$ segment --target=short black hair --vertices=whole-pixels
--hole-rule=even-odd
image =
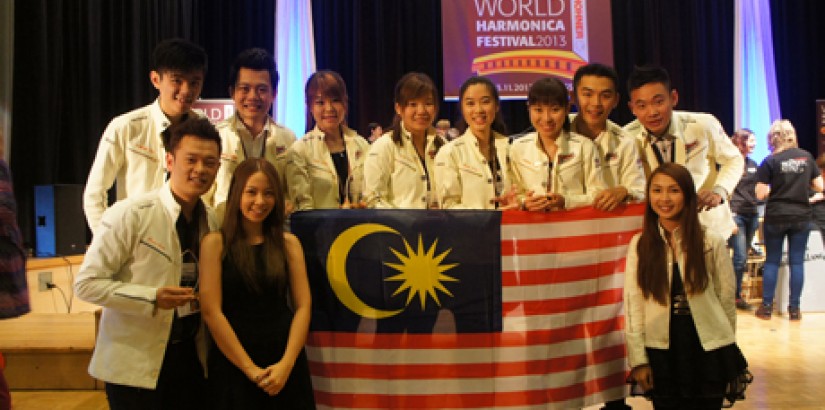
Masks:
[[[599,63],[590,63],[579,68],[575,73],[573,79],[573,88],[575,93],[581,80],[586,75],[608,78],[613,82],[615,91],[618,91],[619,83],[618,75],[615,69],[609,66]]]
[[[169,138],[165,139],[165,148],[167,153],[174,153],[184,136],[193,136],[204,140],[213,141],[217,144],[219,156],[220,155],[222,146],[220,136],[213,124],[207,118],[191,116],[183,121],[170,127],[168,130]]]
[[[528,91],[528,97],[527,106],[539,104],[553,105],[555,104],[564,107],[569,106],[569,93],[567,88],[563,82],[557,78],[553,77],[545,77],[537,80],[532,84]],[[563,127],[564,131],[570,131],[571,127],[569,116],[565,116]]]
[[[237,56],[230,69],[230,89],[234,88],[238,80],[238,76],[241,68],[245,68],[253,70],[267,70],[270,76],[271,86],[273,90],[277,90],[279,80],[279,76],[276,63],[272,55],[266,50],[262,48],[252,48],[243,51]]]
[[[631,92],[647,84],[654,83],[662,83],[669,92],[671,89],[671,81],[667,70],[659,66],[636,66],[629,76],[627,82],[628,92]]]
[[[206,53],[202,47],[183,39],[177,38],[162,40],[155,48],[152,57],[152,70],[161,73],[165,71],[178,71],[186,73],[196,71],[201,71],[205,74],[207,70],[208,59]]]

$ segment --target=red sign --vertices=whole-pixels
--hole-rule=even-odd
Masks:
[[[540,77],[556,76],[570,85],[573,75],[578,68],[590,62],[599,62],[612,65],[612,26],[609,0],[467,0],[467,1],[442,1],[442,19],[445,99],[457,100],[460,86],[467,78],[476,75],[488,77],[496,84],[503,99],[524,99],[531,84]]]
[[[234,112],[234,102],[230,99],[199,99],[192,106],[193,110],[203,113],[212,123],[216,124],[219,122],[232,116]]]

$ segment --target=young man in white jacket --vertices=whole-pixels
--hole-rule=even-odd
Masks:
[[[231,68],[229,92],[234,102],[235,114],[217,125],[222,141],[221,166],[216,179],[214,189],[206,199],[214,207],[219,220],[223,220],[224,209],[232,176],[238,165],[247,158],[263,158],[274,165],[284,189],[284,194],[288,194],[285,173],[286,156],[288,148],[297,140],[294,132],[273,120],[269,113],[276,95],[279,78],[274,59],[265,49],[253,48],[240,53]]]
[[[199,97],[207,68],[207,56],[202,48],[185,40],[171,39],[159,43],[154,50],[150,80],[159,93],[158,99],[151,104],[121,115],[113,119],[104,131],[84,190],[83,205],[88,224],[93,233],[97,233],[102,215],[108,206],[108,191],[116,181],[117,201],[154,190],[163,185],[166,173],[164,166],[165,151],[164,140],[167,128],[188,118],[199,116],[190,107]]]
[[[643,200],[646,180],[634,139],[625,133],[621,127],[608,119],[609,115],[618,104],[620,97],[618,90],[618,75],[612,67],[597,63],[592,63],[578,68],[573,79],[573,100],[578,108],[578,112],[570,115],[572,131],[588,138],[596,144],[601,160],[603,179],[608,188],[598,193],[593,202],[593,206],[598,209],[610,211],[622,202]]]
[[[75,281],[75,292],[80,299],[103,306],[96,346],[89,367],[92,376],[105,382],[108,402],[112,410],[147,408],[199,409],[205,407],[205,384],[203,363],[206,348],[200,313],[196,303],[198,278],[196,266],[200,239],[207,233],[218,228],[213,211],[204,205],[200,198],[212,185],[220,163],[220,136],[206,118],[192,118],[172,127],[165,157],[165,165],[169,172],[169,180],[157,190],[120,201],[105,212]]]
[[[674,162],[685,166],[692,175],[699,199],[701,224],[727,239],[735,228],[728,200],[741,176],[745,160],[725,132],[717,119],[710,114],[674,111],[678,98],[677,90],[671,88],[669,74],[662,67],[636,67],[627,81],[630,94],[629,106],[637,119],[624,127],[625,131],[635,138],[647,176],[663,162]]]

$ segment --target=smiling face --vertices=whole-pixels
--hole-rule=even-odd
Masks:
[[[659,217],[660,224],[666,229],[671,231],[680,225],[681,215],[684,208],[685,200],[684,193],[676,180],[668,175],[661,173],[654,175],[651,181],[648,194],[648,200],[652,209]]]
[[[174,70],[166,70],[159,72],[154,70],[150,74],[150,79],[153,85],[159,92],[159,101],[161,109],[168,118],[174,122],[189,111],[193,103],[199,98],[203,83],[204,75],[203,70],[197,70],[189,72],[185,72]]]
[[[241,68],[238,72],[238,78],[236,84],[232,87],[231,94],[237,114],[245,124],[261,123],[266,119],[275,97],[270,75],[267,70],[255,70],[247,68]]]
[[[424,135],[431,126],[435,118],[436,108],[435,102],[432,97],[420,97],[418,98],[412,98],[403,105],[397,103],[395,106],[396,113],[400,116],[406,130],[414,135]]]
[[[179,198],[187,202],[195,201],[210,189],[217,173],[219,165],[219,148],[217,142],[185,134],[178,144],[174,152],[166,154],[166,163],[169,174],[169,181],[172,192]]]
[[[277,197],[277,193],[271,182],[265,173],[261,171],[257,171],[248,178],[242,192],[240,204],[241,213],[246,221],[254,223],[262,223],[275,207]]]
[[[480,83],[468,86],[461,98],[461,108],[463,117],[469,128],[475,136],[489,136],[497,112],[499,108],[496,98],[486,84]]]
[[[593,75],[584,75],[577,86],[575,96],[577,105],[579,109],[579,116],[591,129],[599,129],[604,128],[611,112],[617,106],[619,99],[619,95],[616,90],[616,86],[611,78]]]
[[[529,115],[531,123],[541,137],[548,137],[554,139],[560,135],[564,126],[569,111],[568,107],[555,104],[536,103],[529,106]]]
[[[316,124],[320,130],[326,133],[337,133],[338,128],[344,123],[347,111],[346,104],[340,99],[332,96],[316,95],[311,104],[311,113]]]
[[[676,90],[668,90],[663,83],[653,81],[631,91],[629,105],[630,109],[644,127],[656,136],[662,136],[667,130],[671,120],[673,109],[676,105],[678,101],[678,95]]]

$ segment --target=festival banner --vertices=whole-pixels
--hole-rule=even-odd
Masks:
[[[292,229],[304,247],[313,300],[313,315],[307,349],[318,408],[526,408],[545,409],[580,408],[625,396],[626,365],[622,297],[625,256],[630,238],[640,230],[644,205],[633,205],[608,213],[587,208],[550,213],[476,211],[390,210],[333,210],[298,212],[291,216]]]
[[[531,84],[540,77],[553,76],[559,78],[571,87],[573,74],[581,66],[591,62],[613,65],[611,12],[609,0],[446,0],[442,3],[442,28],[444,72],[444,94],[446,100],[457,100],[460,86],[467,78],[476,75],[488,77],[496,84],[502,99],[524,99]]]

